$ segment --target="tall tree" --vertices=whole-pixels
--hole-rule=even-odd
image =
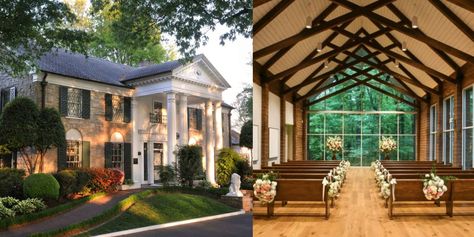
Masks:
[[[92,0],[94,12],[100,12],[107,8],[118,9],[121,14],[123,14],[118,25],[127,26],[131,23],[133,27],[127,27],[131,31],[125,33],[124,37],[128,37],[129,33],[145,32],[138,35],[146,35],[151,25],[159,25],[162,32],[174,37],[180,52],[187,58],[195,54],[195,50],[201,46],[206,44],[208,40],[205,32],[215,29],[217,25],[225,25],[230,29],[220,36],[222,45],[227,40],[234,40],[239,33],[245,37],[251,37],[252,29],[252,0],[202,0],[198,1],[190,0],[176,0],[172,1],[154,0],[139,0],[131,1],[109,0]],[[139,26],[133,23],[140,22]]]
[[[74,51],[85,53],[85,45],[89,39],[87,33],[81,30],[73,29],[66,27],[66,26],[75,22],[76,18],[74,14],[70,12],[67,6],[63,3],[56,0],[11,0],[9,1],[0,1],[0,71],[7,72],[12,75],[16,75],[30,71],[36,63],[36,61],[43,53],[48,52],[55,47],[60,47]]]
[[[237,98],[233,105],[236,109],[238,113],[238,118],[234,125],[239,128],[243,126],[243,124],[252,119],[253,103],[253,89],[252,85],[246,85],[242,91],[237,95]]]

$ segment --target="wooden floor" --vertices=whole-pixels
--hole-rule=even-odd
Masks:
[[[474,216],[456,216],[452,218],[445,216],[402,216],[389,220],[387,210],[383,205],[384,201],[378,196],[378,191],[375,184],[372,171],[368,168],[351,168],[348,172],[347,180],[335,208],[331,208],[331,215],[329,220],[316,216],[292,216],[284,215],[296,212],[313,213],[322,212],[321,205],[308,203],[304,204],[289,203],[287,207],[281,208],[276,204],[275,213],[281,215],[269,219],[264,216],[257,216],[265,213],[265,208],[256,203],[254,209],[253,232],[254,236],[277,236],[281,237],[306,236],[325,236],[338,237],[375,236],[379,237],[388,236],[434,236],[439,237],[450,236],[461,237],[474,236]],[[433,214],[446,212],[444,206],[404,204],[395,208],[395,213],[428,213]],[[474,212],[474,204],[466,206],[455,206],[455,210]]]

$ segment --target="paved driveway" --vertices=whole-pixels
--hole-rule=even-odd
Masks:
[[[180,226],[161,229],[143,232],[125,236],[134,237],[151,237],[158,236],[187,237],[191,236],[194,237],[219,237],[223,236],[228,237],[252,237],[252,214],[244,214],[220,219],[207,221],[203,222],[184,225]]]

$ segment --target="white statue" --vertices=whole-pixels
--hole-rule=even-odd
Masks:
[[[231,176],[231,183],[229,189],[229,193],[226,194],[226,196],[241,197],[243,197],[243,193],[240,190],[241,183],[240,176],[239,174],[233,173]]]

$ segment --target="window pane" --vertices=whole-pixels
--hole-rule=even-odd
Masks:
[[[362,102],[363,110],[366,111],[378,111],[379,109],[379,103],[380,93],[379,93],[372,89],[364,86],[363,88],[362,86],[364,92],[362,98]]]
[[[465,168],[472,168],[473,166],[473,129],[466,129],[468,130],[464,130],[464,134],[465,140],[464,146],[465,152],[464,150],[465,158]]]
[[[367,115],[362,115],[362,119],[363,119],[362,123],[363,129],[363,134],[379,134],[379,115],[375,114],[365,114]]]
[[[415,134],[415,115],[413,114],[400,114],[399,117],[400,134]]]
[[[345,159],[350,161],[352,165],[356,166],[360,166],[361,162],[360,161],[361,154],[360,153],[361,137],[359,136],[346,136],[348,135],[344,136],[344,157]]]
[[[326,114],[326,134],[341,134],[342,132],[342,115],[340,114]]]
[[[466,113],[465,111],[465,126],[473,126],[473,90],[472,88],[465,90],[465,95],[464,100]]]
[[[362,141],[362,165],[364,166],[368,166],[370,165],[372,161],[377,160],[377,159],[379,155],[378,142],[379,138],[376,134],[371,136],[363,136]]]
[[[361,116],[358,114],[351,114],[347,115],[344,115],[344,133],[347,134],[360,134],[360,125],[361,127],[360,120]]]
[[[324,159],[323,154],[324,156],[323,138],[323,135],[312,135],[308,136],[308,159],[311,160],[322,160]]]
[[[397,134],[397,115],[395,114],[382,114],[381,117],[381,130],[382,134]]]
[[[324,130],[324,114],[308,114],[308,133],[310,133],[323,134]]]
[[[400,141],[399,148],[399,159],[402,160],[415,160],[415,137],[413,136],[400,136],[399,141]]]
[[[326,110],[333,110],[338,111],[343,110],[343,95],[339,94],[338,95],[331,97],[326,100],[325,99],[326,105]]]

